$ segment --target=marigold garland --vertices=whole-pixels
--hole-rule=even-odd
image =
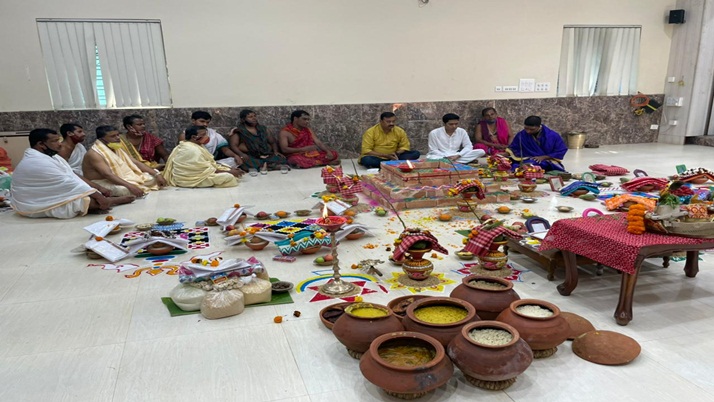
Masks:
[[[628,221],[627,230],[628,232],[634,234],[643,234],[646,230],[644,221],[644,217],[646,210],[645,206],[638,204],[630,206],[627,216],[627,223]]]

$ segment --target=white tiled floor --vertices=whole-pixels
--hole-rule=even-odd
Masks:
[[[249,308],[239,316],[213,321],[198,315],[171,318],[160,301],[179,280],[164,274],[127,279],[122,274],[86,266],[92,262],[69,252],[87,237],[81,228],[99,218],[89,216],[68,221],[24,219],[6,212],[0,218],[0,307],[0,401],[270,401],[313,402],[394,400],[362,378],[357,363],[318,320],[318,311],[331,302],[309,303],[311,292],[292,293],[296,304]],[[642,343],[642,354],[633,363],[622,367],[598,366],[575,357],[567,342],[553,358],[535,361],[512,387],[500,393],[471,388],[458,371],[448,383],[422,400],[433,401],[483,400],[488,401],[637,401],[714,400],[714,341],[714,255],[705,254],[696,279],[687,278],[682,274],[683,262],[673,262],[668,270],[661,267],[661,260],[650,260],[640,276],[635,294],[634,319],[627,328],[616,325],[613,318],[621,277],[608,269],[598,278],[591,267],[583,267],[579,286],[570,297],[559,296],[555,288],[564,275],[558,271],[556,282],[548,282],[544,271],[525,257],[512,254],[512,261],[529,269],[515,287],[522,297],[543,298],[591,320],[597,328],[622,332]],[[282,176],[279,172],[243,179],[237,189],[165,190],[114,211],[113,215],[144,223],[167,215],[190,223],[216,215],[236,202],[270,212],[311,208],[317,201],[310,196],[323,188],[318,170],[294,171]],[[712,147],[647,144],[615,146],[569,151],[565,163],[571,172],[582,172],[592,163],[614,164],[660,176],[672,174],[677,163],[712,168]],[[351,264],[368,257],[388,258],[385,248],[401,228],[396,219],[360,213],[358,221],[374,227],[377,236],[342,243],[339,251],[346,273]],[[452,252],[459,248],[460,238],[453,230],[473,224],[466,219],[444,224],[429,218],[437,214],[432,209],[403,213],[406,224],[429,227]],[[555,196],[540,198],[535,205],[511,204],[517,212],[527,207],[552,220],[577,215],[584,209],[599,204]],[[296,283],[317,274],[309,256],[299,257],[296,263],[278,263],[270,260],[277,250],[272,246],[254,255],[265,262],[272,276]],[[458,281],[459,261],[452,256],[434,260],[436,271]],[[246,247],[226,248],[217,232],[211,232],[212,250],[226,250],[225,256],[251,256]],[[404,292],[389,293],[366,295],[366,300],[383,304]],[[554,205],[575,205],[573,214],[557,213]],[[397,268],[387,264],[380,266],[388,278]],[[273,324],[274,315],[286,316],[282,325]],[[375,249],[362,248],[367,242],[381,245]],[[294,309],[302,312],[300,319],[292,316]]]

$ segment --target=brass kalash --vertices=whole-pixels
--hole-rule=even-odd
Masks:
[[[356,294],[360,288],[352,283],[341,279],[337,247],[336,233],[343,227],[347,220],[344,216],[329,216],[326,205],[323,208],[322,218],[318,219],[315,223],[330,234],[331,243],[331,254],[333,258],[333,278],[325,284],[320,287],[320,293],[333,297],[339,297],[351,294]]]

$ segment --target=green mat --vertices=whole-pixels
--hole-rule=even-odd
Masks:
[[[256,307],[270,305],[290,304],[294,302],[289,292],[282,293],[272,293],[271,301],[262,303],[245,306],[246,308],[251,307]],[[174,303],[170,297],[162,297],[161,299],[163,303],[167,308],[171,317],[187,315],[197,314],[201,311],[185,311],[181,309]],[[270,278],[271,283],[279,281],[277,278]]]

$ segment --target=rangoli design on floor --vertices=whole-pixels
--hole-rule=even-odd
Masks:
[[[409,291],[410,293],[415,294],[421,293],[426,291],[430,291],[442,293],[445,292],[447,285],[456,284],[457,282],[451,279],[446,278],[444,273],[432,273],[431,275],[439,280],[437,285],[425,287],[413,287],[404,285],[399,281],[399,277],[406,274],[400,272],[392,272],[392,278],[386,279],[385,282],[390,285],[390,290],[396,290],[405,289]]]
[[[324,295],[319,292],[320,287],[332,279],[332,273],[327,273],[306,279],[298,283],[295,289],[299,293],[312,293],[309,302],[317,302],[327,300],[340,300],[348,302],[354,302],[356,297],[380,292],[385,293],[389,293],[388,289],[378,282],[376,278],[365,274],[346,274],[341,276],[343,280],[353,283],[361,288],[361,293],[341,298],[335,298]],[[314,271],[314,273],[327,272],[325,271]]]

